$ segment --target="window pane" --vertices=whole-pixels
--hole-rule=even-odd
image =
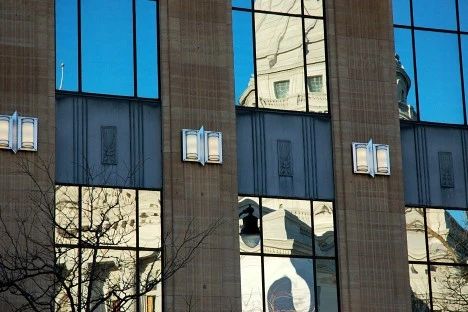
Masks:
[[[408,260],[413,261],[427,261],[426,252],[426,247],[424,217],[424,208],[406,208],[406,229],[407,233],[408,255]]]
[[[255,0],[255,9],[258,10],[286,13],[295,14],[301,14],[301,0],[280,1],[276,0]]]
[[[157,12],[157,1],[140,0],[136,0],[136,14],[137,64],[137,81],[138,89],[137,96],[149,98],[158,98],[158,73],[157,28],[156,12]]]
[[[133,96],[134,92],[133,87],[133,39],[132,2],[125,0],[115,0],[111,1],[103,0],[82,0],[82,83],[83,91],[88,92],[121,95]]]
[[[463,114],[461,93],[460,70],[458,51],[458,40],[456,35],[423,31],[416,31],[415,35],[417,60],[418,86],[421,120],[428,121],[451,123],[459,124],[463,122]],[[444,46],[444,50],[439,48]]]
[[[56,206],[55,215],[56,229],[55,242],[58,244],[77,244],[79,237],[79,188],[72,186],[57,186],[55,194],[55,208]]]
[[[417,119],[416,114],[416,101],[414,81],[414,71],[413,52],[411,32],[410,30],[406,29],[395,28],[395,49],[397,65],[397,89],[399,102],[401,102],[400,107],[400,118],[413,120]],[[400,95],[403,90],[405,93],[403,97]]]
[[[459,0],[458,2],[459,10],[460,31],[468,31],[468,1],[464,0]]]
[[[262,281],[261,257],[257,256],[250,256],[240,255],[241,281],[242,310],[242,312],[259,312],[263,311]]]
[[[289,94],[289,82],[288,80],[286,81],[280,81],[274,82],[274,87],[275,95],[276,99],[280,99],[287,98]]]
[[[430,298],[428,280],[428,266],[425,264],[409,264],[409,273],[411,289],[411,298],[413,311],[422,312],[429,312],[430,302]]]
[[[427,209],[427,233],[429,248],[430,260],[434,262],[448,262],[465,263],[468,259],[468,229],[466,212],[440,209]]]
[[[134,190],[90,187],[82,188],[82,238],[84,243],[97,247],[104,246],[136,246],[136,199]]]
[[[316,268],[317,290],[317,294],[318,312],[331,312],[338,311],[337,281],[336,280],[336,268],[334,260],[316,260]]]
[[[261,251],[260,237],[260,218],[261,214],[259,204],[259,199],[252,197],[238,197],[239,226],[240,240],[239,238],[241,252],[258,253]]]
[[[394,24],[407,25],[411,25],[410,8],[409,0],[394,0],[392,1],[393,5],[393,20]]]
[[[264,253],[286,255],[301,255],[310,256],[313,254],[312,243],[311,215],[310,201],[304,200],[269,199],[265,197],[262,201],[262,217],[263,243]]]
[[[455,0],[445,0],[442,6],[440,1],[436,0],[413,0],[413,6],[414,22],[415,26],[427,27],[431,28],[450,29],[455,30],[457,27],[456,23],[455,4]]]
[[[79,272],[81,267],[80,262],[80,252],[78,248],[57,247],[55,250],[57,265],[63,268],[63,280],[59,283],[56,284],[57,288],[57,295],[55,298],[56,311],[73,311],[72,306],[71,307],[73,301],[76,305],[76,300],[78,297]]]
[[[460,267],[440,265],[433,265],[431,268],[431,282],[433,301],[433,305],[434,311],[468,311],[468,289],[467,274],[468,266]]]
[[[465,101],[465,105],[468,105],[468,35],[461,35],[461,43],[462,53],[463,67],[464,83]]]
[[[254,75],[253,54],[252,21],[252,14],[248,12],[236,11],[234,10],[232,14],[233,21],[233,36],[234,58],[235,104],[237,105],[254,107],[256,102],[255,87]]]
[[[304,69],[303,49],[302,26],[301,18],[268,14],[263,14],[255,13],[256,37],[256,51],[257,81],[259,102],[258,106],[264,108],[301,111],[306,111],[305,94]],[[288,97],[276,99],[274,82],[289,81],[289,86]]]
[[[161,282],[155,285],[151,282],[161,278],[160,274],[161,270],[160,252],[140,251],[139,256],[140,288],[140,292],[145,294],[140,299],[141,311],[148,312],[153,312],[162,311],[162,292],[161,294],[162,286]]]
[[[142,191],[144,190],[138,192],[139,196],[139,246],[149,248],[161,248],[161,209],[160,192],[156,191]]]
[[[56,23],[57,27],[55,28],[56,34],[56,89],[61,90],[74,91],[78,91],[78,33],[77,6],[76,1],[62,0],[56,0],[55,15],[56,13]]]
[[[325,55],[324,32],[324,25],[322,20],[312,19],[306,19],[305,24],[306,44],[307,42],[306,51],[307,73],[308,77],[307,81],[309,104],[309,111],[316,112],[321,112],[325,113],[328,112],[327,92],[326,85],[326,70]]]
[[[282,257],[264,257],[265,270],[265,298],[268,311],[313,311],[315,306],[314,293],[313,270],[313,264],[311,259],[286,258]]]
[[[81,254],[83,261],[81,272],[82,294],[83,298],[87,298],[88,291],[91,291],[89,303],[91,307],[90,311],[105,311],[106,306],[114,311],[132,311],[135,303],[131,296],[134,296],[135,292],[136,256],[136,252],[127,250],[97,249],[83,249]],[[106,297],[106,301],[102,302],[102,297]]]
[[[315,251],[318,256],[324,256],[335,257],[335,240],[334,231],[333,208],[332,203],[328,202],[313,202],[313,212],[315,239]]]
[[[251,0],[232,0],[232,6],[234,7],[247,8],[251,8]]]
[[[318,16],[323,16],[323,1],[321,0],[303,0],[304,4],[304,13],[305,15]]]

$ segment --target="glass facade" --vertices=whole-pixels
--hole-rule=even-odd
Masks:
[[[468,55],[467,40],[468,30],[465,24],[468,12],[466,1],[458,0],[452,0],[444,1],[443,6],[439,1],[411,0],[394,0],[393,5],[395,40],[395,52],[397,56],[397,71],[398,97],[400,104],[400,118],[406,119],[453,124],[466,124],[466,95],[468,90],[466,82]],[[404,114],[405,106],[410,118]]]
[[[406,207],[406,223],[408,247],[409,271],[413,311],[468,311],[468,305],[468,218],[468,209],[421,208]]]
[[[238,201],[241,265],[242,311],[338,311],[338,305],[334,216],[333,204],[330,202],[290,199],[240,196]]]
[[[159,98],[159,85],[157,35],[157,2],[144,0],[117,0],[113,1],[97,0],[56,0],[56,90],[146,98]]]
[[[92,311],[139,311],[152,312],[161,311],[161,208],[160,191],[154,191],[78,186],[66,186],[60,185],[56,187],[55,238],[56,261],[63,270],[63,277],[59,282],[59,287],[55,305],[57,311],[67,311],[72,309]]]
[[[269,0],[233,0],[232,6],[234,58],[235,104],[239,106],[281,110],[328,113],[328,105],[326,84],[327,80],[325,37],[322,1],[294,0],[275,1]],[[312,77],[321,77],[320,88],[316,86],[317,80],[309,81]]]

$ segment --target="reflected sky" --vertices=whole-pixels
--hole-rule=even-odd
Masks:
[[[81,0],[81,11],[77,12],[77,1],[56,0],[56,86],[57,90],[80,91],[94,93],[155,98],[159,96],[158,90],[157,16],[157,1],[134,0],[136,20],[134,28],[132,1],[126,0]],[[82,28],[78,31],[78,18],[79,14]],[[79,41],[81,37],[81,53],[79,53]],[[81,91],[80,87],[79,74],[81,70]],[[81,56],[81,69],[79,60]]]
[[[431,30],[395,28],[395,53],[400,56],[400,60],[412,82],[412,86],[408,95],[407,104],[414,106],[419,105],[418,117],[422,121],[455,124],[464,124],[463,90],[466,94],[468,83],[462,84],[462,73],[466,77],[468,58],[468,49],[463,34],[457,34],[457,4],[459,13],[460,29],[466,32],[468,16],[468,6],[467,1],[453,0],[446,0],[442,6],[440,1],[432,0],[393,0],[394,24],[418,27],[431,28]],[[411,24],[411,17],[410,2],[413,6],[413,18],[414,25]],[[413,52],[417,59],[413,60]],[[417,69],[413,68],[416,63]]]

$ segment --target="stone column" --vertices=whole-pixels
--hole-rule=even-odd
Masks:
[[[178,246],[188,228],[194,233],[204,231],[218,223],[216,230],[197,250],[196,257],[164,284],[165,311],[233,311],[240,302],[240,282],[237,201],[237,176],[234,93],[231,17],[231,0],[160,0],[160,32],[162,124],[163,132],[163,232],[169,232],[168,242]],[[195,163],[181,162],[181,129],[199,129],[202,125],[208,130],[223,132],[223,165],[202,165]],[[166,261],[174,255],[175,248],[166,248]]]
[[[341,1],[327,0],[328,56],[331,108],[333,133],[339,266],[341,311],[411,311],[406,238],[398,105],[395,95],[395,72],[391,1],[359,0]],[[371,138],[376,143],[390,144],[391,176],[353,175],[351,142],[368,142]]]

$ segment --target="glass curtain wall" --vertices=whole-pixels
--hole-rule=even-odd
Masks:
[[[56,89],[60,91],[68,91],[155,99],[159,97],[158,44],[157,1],[139,0],[56,0]]]
[[[466,108],[468,86],[465,82],[468,71],[468,2],[464,0],[447,0],[442,2],[434,0],[393,0],[393,7],[395,42],[395,50],[397,61],[397,71],[398,97],[400,104],[400,117],[404,119],[453,124],[467,124]],[[402,113],[406,105],[406,112],[411,118]]]
[[[468,311],[468,213],[468,209],[453,209],[422,207],[406,207],[406,221],[408,248],[409,271],[413,311]]]
[[[336,243],[334,220],[334,211],[332,202],[290,199],[240,196],[238,200],[241,276],[242,310],[251,312],[264,311],[319,311],[328,312],[339,311],[336,265]]]
[[[56,187],[55,236],[56,264],[63,269],[63,278],[57,281],[56,311],[137,311],[154,312],[161,311],[161,200],[159,191],[123,189],[80,186],[68,186],[60,185]]]
[[[323,8],[322,0],[284,0],[280,1],[266,0],[233,0],[232,5],[235,89],[235,105],[254,108],[324,113],[328,113],[326,51]]]

